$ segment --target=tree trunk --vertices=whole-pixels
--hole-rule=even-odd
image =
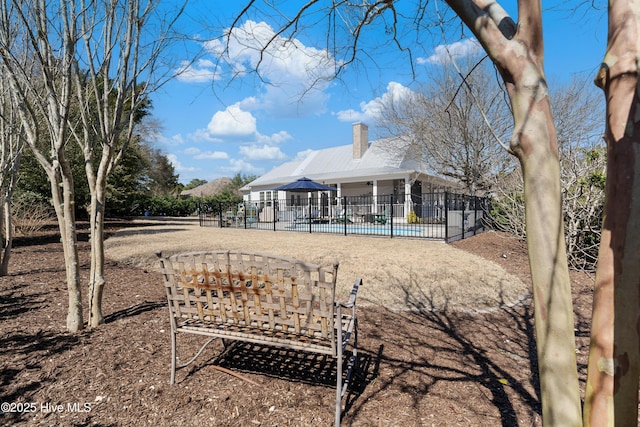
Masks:
[[[7,195],[3,198],[2,215],[2,252],[0,255],[0,276],[7,276],[9,268],[9,263],[11,255],[13,238],[13,229],[11,205],[11,195]]]
[[[568,271],[560,195],[560,170],[555,143],[555,135],[550,114],[541,114],[544,109],[550,113],[548,100],[535,101],[529,99],[541,113],[535,118],[529,117],[515,143],[523,170],[524,184],[527,243],[532,277],[536,339],[544,426],[581,426],[581,407],[575,350],[574,322],[570,279]]]
[[[519,21],[517,25],[497,3],[484,0],[446,0],[449,4],[476,36],[500,72],[509,94],[514,118],[514,131],[511,141],[511,149],[518,158],[523,169],[527,241],[533,288],[535,325],[540,381],[543,421],[544,426],[581,426],[582,413],[575,350],[574,324],[571,289],[565,246],[561,197],[560,168],[557,146],[557,140],[543,68],[544,50],[542,34],[542,12],[540,1],[518,1]]]
[[[83,321],[81,286],[79,270],[79,260],[77,248],[77,242],[73,180],[70,167],[63,151],[58,153],[59,164],[57,169],[45,168],[50,180],[54,206],[61,236],[65,260],[66,278],[68,293],[68,304],[67,329],[71,332],[76,332],[84,328]]]
[[[91,233],[91,260],[89,290],[89,327],[95,327],[104,323],[104,318],[102,312],[102,298],[106,281],[104,277],[104,191],[92,191],[90,219]]]
[[[106,187],[108,172],[108,166],[113,156],[111,146],[104,144],[101,159],[96,172],[93,171],[93,166],[90,157],[86,160],[85,170],[91,194],[90,220],[91,232],[91,259],[89,289],[89,327],[96,327],[105,322],[102,312],[102,299],[106,282],[104,275],[104,228],[106,193]]]
[[[639,346],[640,302],[640,213],[640,123],[637,118],[640,111],[638,68],[640,52],[640,5],[636,2],[613,1],[609,3],[609,36],[606,56],[596,79],[596,84],[604,90],[607,107],[605,136],[608,150],[605,213],[596,274],[587,383],[585,394],[584,426],[637,425],[638,413]]]

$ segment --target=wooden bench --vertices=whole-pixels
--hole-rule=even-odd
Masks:
[[[176,369],[190,365],[211,341],[220,338],[225,346],[227,340],[237,340],[333,356],[337,366],[335,422],[339,427],[342,409],[341,401],[349,383],[352,371],[357,367],[357,333],[356,298],[361,279],[356,280],[347,303],[335,302],[335,292],[338,264],[328,267],[270,255],[228,251],[187,252],[166,257],[158,253],[169,306],[171,327],[171,385],[175,382]],[[211,337],[188,363],[176,367],[176,343],[178,333],[193,333]],[[343,360],[347,346],[351,346],[351,356],[345,365]]]

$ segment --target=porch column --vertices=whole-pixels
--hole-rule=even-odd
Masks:
[[[376,214],[377,213],[377,209],[378,201],[377,203],[378,189],[378,182],[377,180],[373,180],[373,202],[372,213]]]
[[[406,176],[404,179],[405,183],[404,188],[405,195],[404,212],[404,216],[406,220],[413,206],[412,200],[411,197],[411,187],[410,176]]]

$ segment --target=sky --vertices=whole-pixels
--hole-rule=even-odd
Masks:
[[[407,27],[399,30],[402,44],[412,50],[410,57],[387,40],[384,27],[374,27],[363,33],[360,51],[355,62],[346,66],[337,79],[331,79],[337,65],[344,61],[343,50],[327,50],[327,25],[321,12],[311,15],[303,30],[292,40],[276,38],[272,48],[265,52],[259,67],[260,75],[253,72],[260,59],[260,47],[274,36],[286,16],[290,16],[302,2],[284,0],[279,14],[263,6],[237,23],[226,52],[223,36],[246,1],[196,0],[189,3],[181,24],[191,40],[171,50],[174,78],[152,95],[152,117],[160,127],[152,142],[167,155],[184,185],[195,179],[210,181],[222,177],[232,177],[238,173],[258,176],[285,162],[299,158],[312,150],[350,144],[352,123],[363,122],[369,126],[370,139],[376,139],[376,116],[381,101],[414,90],[427,83],[429,73],[447,63],[451,54],[458,58],[479,53],[480,46],[458,22],[443,30],[437,26],[427,27],[419,32]],[[574,77],[593,79],[606,49],[606,12],[601,10],[571,8],[563,1],[561,6],[544,11],[545,69],[550,87],[570,81]],[[514,1],[501,2],[513,18],[517,19]],[[431,2],[445,18],[451,15],[442,2]],[[343,13],[341,22],[352,23],[353,17]],[[397,2],[400,8],[416,2]]]

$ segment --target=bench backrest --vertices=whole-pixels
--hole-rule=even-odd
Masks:
[[[338,264],[328,267],[270,255],[228,251],[211,251],[176,254],[160,261],[173,321],[181,319],[192,319],[229,325],[258,327],[266,330],[279,331],[334,341],[335,290]]]

